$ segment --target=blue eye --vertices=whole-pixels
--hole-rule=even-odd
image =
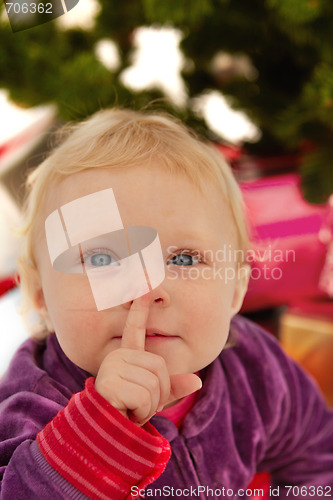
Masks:
[[[197,264],[200,260],[200,258],[198,255],[194,255],[182,253],[175,255],[169,260],[169,264],[184,266],[189,266]]]
[[[113,262],[115,262],[110,255],[102,253],[98,253],[90,257],[90,261],[93,266],[108,266]]]

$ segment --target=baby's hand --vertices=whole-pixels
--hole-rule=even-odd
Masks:
[[[201,388],[201,380],[194,374],[169,375],[165,361],[161,356],[145,351],[145,344],[146,326],[150,304],[150,293],[133,301],[129,311],[121,342],[121,347],[109,353],[103,361],[98,372],[95,383],[96,390],[111,404],[125,416],[141,426],[149,420],[156,412],[161,410],[164,406]]]

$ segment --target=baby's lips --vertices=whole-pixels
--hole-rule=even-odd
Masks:
[[[148,329],[146,329],[145,336],[148,337],[160,336],[161,337],[169,337],[171,338],[178,337],[177,335],[173,335],[171,334],[158,329],[150,328]],[[122,335],[118,335],[113,337],[115,339],[121,339],[122,337]]]
[[[171,337],[175,337],[178,335],[174,335],[168,332],[163,331],[157,328],[147,328],[146,331],[146,336],[156,336]]]

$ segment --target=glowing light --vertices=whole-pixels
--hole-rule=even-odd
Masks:
[[[185,64],[185,59],[179,48],[179,44],[183,36],[182,31],[171,28],[165,28],[141,27],[136,30],[134,34],[134,45],[133,62],[132,66],[123,71],[121,78],[122,82],[133,90],[139,91],[148,88],[158,87],[168,96],[173,100],[176,105],[181,106],[185,104],[187,96],[185,84],[181,76],[181,71]]]
[[[238,143],[244,141],[254,142],[258,141],[261,135],[261,131],[250,120],[244,112],[233,110],[224,96],[220,93],[216,91],[211,91],[193,100],[193,109],[206,120],[208,127],[223,139],[233,143]]]

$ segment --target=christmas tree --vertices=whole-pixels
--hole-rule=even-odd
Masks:
[[[294,153],[300,155],[306,196],[313,201],[324,201],[333,190],[333,170],[330,165],[333,154],[333,3],[329,0],[202,0],[159,2],[155,0],[99,0],[99,10],[93,29],[78,28],[63,30],[55,20],[30,29],[13,33],[7,19],[4,4],[0,4],[0,87],[9,89],[11,99],[23,106],[32,106],[49,102],[57,102],[61,120],[77,120],[89,115],[101,107],[119,105],[139,108],[164,95],[159,88],[134,92],[123,84],[120,75],[131,63],[134,30],[140,26],[173,26],[182,32],[181,48],[186,61],[182,73],[188,93],[185,105],[181,108],[167,100],[159,102],[159,107],[164,107],[184,120],[201,134],[213,137],[206,124],[200,119],[193,106],[194,99],[210,90],[218,91],[228,98],[235,109],[245,111],[262,132],[260,141],[243,145],[249,153],[268,156]],[[96,48],[99,42],[109,38],[117,44],[121,58],[117,69],[107,68],[98,58]]]

